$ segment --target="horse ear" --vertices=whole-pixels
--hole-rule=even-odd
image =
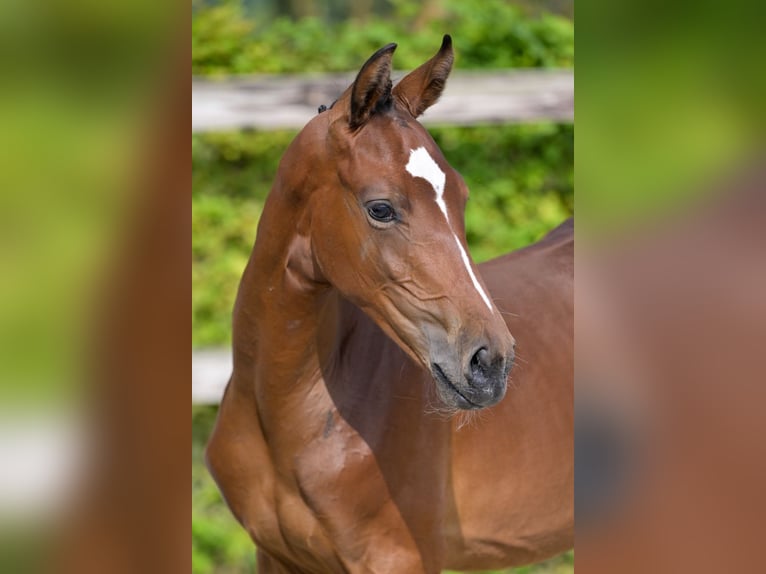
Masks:
[[[364,124],[377,107],[389,102],[391,98],[392,81],[390,77],[392,56],[397,45],[393,43],[382,48],[372,55],[363,66],[357,76],[351,90],[349,125],[354,129]]]
[[[420,116],[424,111],[438,100],[446,84],[446,80],[451,71],[454,60],[451,35],[444,35],[442,45],[436,55],[402,79],[393,90],[393,94],[411,113],[415,117]]]

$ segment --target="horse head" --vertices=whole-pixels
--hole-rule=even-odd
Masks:
[[[354,82],[332,106],[311,119],[284,155],[274,190],[292,210],[297,232],[304,240],[302,270],[316,284],[329,285],[360,308],[409,355],[433,375],[441,400],[450,408],[477,409],[493,405],[503,397],[514,356],[514,340],[469,255],[465,237],[464,212],[469,190],[460,175],[450,166],[435,143],[417,118],[441,96],[454,59],[450,36],[445,36],[438,54],[392,86],[391,65],[395,43],[378,50],[362,67]]]

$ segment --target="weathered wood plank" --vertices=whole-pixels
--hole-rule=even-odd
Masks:
[[[192,132],[199,132],[249,128],[268,130],[287,128],[299,129],[316,114],[319,105],[330,105],[353,80],[354,73],[313,76],[264,76],[214,81],[202,79],[192,79]],[[574,114],[574,78],[572,70],[514,70],[485,72],[455,72],[451,77],[444,95],[440,101],[425,113],[422,119],[424,123],[434,125],[472,125],[484,123],[507,123],[549,120],[572,122]],[[393,77],[398,78],[404,75],[398,71]]]
[[[206,349],[192,352],[192,404],[199,405],[218,404],[220,401],[232,370],[231,349]]]

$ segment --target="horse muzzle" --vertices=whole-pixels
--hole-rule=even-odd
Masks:
[[[515,355],[513,349],[506,353],[493,352],[488,346],[482,345],[470,353],[462,360],[454,360],[442,353],[436,353],[431,362],[431,372],[436,382],[440,397],[449,406],[464,410],[473,410],[485,408],[494,405],[504,397],[507,387],[508,376],[514,361]]]

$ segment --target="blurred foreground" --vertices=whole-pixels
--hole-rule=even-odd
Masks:
[[[188,533],[188,493],[174,485],[188,484],[188,285],[188,115],[177,103],[188,101],[186,41],[173,24],[179,15],[146,1],[122,4],[75,1],[66,5],[13,2],[0,5],[0,57],[3,61],[0,104],[0,461],[0,571],[140,572],[189,570]]]
[[[578,8],[577,141],[576,186],[579,217],[576,268],[576,519],[578,571],[599,573],[692,572],[762,572],[760,549],[766,505],[766,430],[763,352],[766,341],[766,167],[763,102],[766,95],[766,76],[760,72],[764,45],[762,8],[751,2],[658,5],[625,2]]]

